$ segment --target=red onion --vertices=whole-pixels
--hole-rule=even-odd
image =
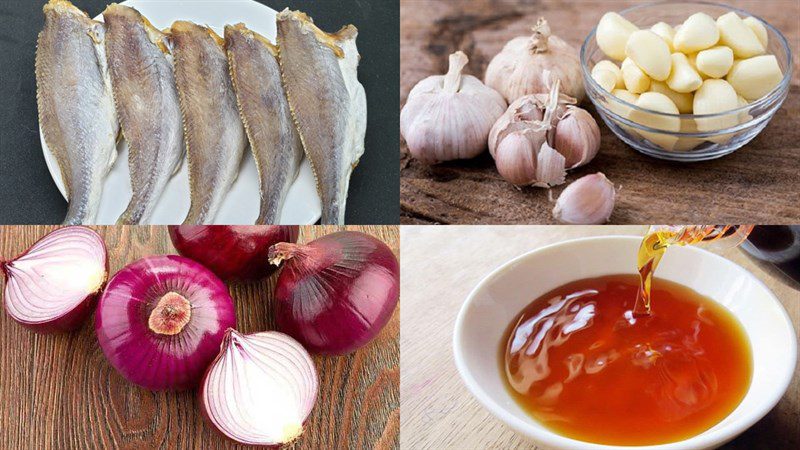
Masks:
[[[37,331],[44,332],[66,331],[77,328],[91,312],[96,297],[107,279],[108,267],[106,248],[102,238],[93,230],[79,226],[59,228],[45,236],[26,251],[11,261],[0,262],[0,267],[6,279],[4,298],[6,311],[16,321]]]
[[[177,255],[147,257],[131,263],[112,277],[100,299],[96,314],[95,326],[100,346],[114,368],[128,380],[151,390],[192,388],[197,385],[206,369],[217,353],[227,328],[235,326],[235,309],[227,288],[213,273],[196,262]]]
[[[305,245],[278,243],[270,251],[270,260],[275,264],[286,263],[278,278],[275,293],[277,328],[297,339],[312,352],[335,354],[348,353],[365,345],[375,337],[390,319],[399,297],[399,263],[389,247],[374,237],[356,231],[343,231],[324,236]]]
[[[293,441],[302,433],[302,426],[315,404],[318,390],[318,376],[313,362],[307,351],[295,340],[284,334],[272,331],[243,335],[230,328],[226,333],[220,353],[208,369],[200,389],[200,404],[207,418],[224,435],[242,444],[275,446]]]
[[[271,246],[279,242],[297,242],[299,226],[201,226],[183,225],[181,226],[169,226],[169,232],[173,244],[180,254],[201,263],[225,281],[258,279],[268,276],[277,269],[268,263],[268,251]]]

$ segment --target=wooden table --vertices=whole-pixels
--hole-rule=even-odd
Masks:
[[[800,177],[800,69],[800,3],[795,0],[730,0],[726,2],[760,16],[785,33],[794,54],[794,75],[788,99],[764,131],[748,145],[731,155],[712,161],[691,164],[662,161],[641,154],[624,144],[602,123],[588,99],[582,105],[593,114],[600,124],[602,139],[600,153],[588,166],[569,172],[568,183],[586,174],[600,171],[621,188],[611,222],[620,224],[665,223],[793,223],[800,221]],[[488,63],[512,37],[529,34],[530,28],[541,15],[547,18],[554,33],[579,49],[585,37],[604,12],[620,10],[639,2],[614,0],[537,0],[473,0],[469,1],[401,0],[401,104],[405,104],[409,90],[426,76],[446,73],[447,55],[457,50],[464,50],[471,58],[465,72],[482,78]],[[474,159],[427,166],[409,158],[404,140],[401,144],[401,222],[408,224],[453,223],[553,223],[551,203],[547,201],[547,191],[540,188],[517,189],[500,177],[488,152]],[[556,196],[566,185],[553,189]]]
[[[452,350],[452,335],[456,316],[467,295],[485,275],[514,257],[548,244],[578,237],[598,235],[642,235],[647,229],[641,226],[593,227],[563,226],[488,226],[432,227],[401,227],[402,294],[401,331],[402,369],[400,384],[402,412],[401,421],[401,447],[412,449],[529,449],[535,446],[497,420],[473,398],[462,382],[454,364]],[[751,429],[723,448],[728,449],[765,449],[776,450],[800,448],[800,367],[798,367],[788,391],[774,409]],[[734,249],[719,253],[750,271],[765,283],[781,301],[791,317],[795,330],[800,329],[800,293],[765,272],[740,250]]]
[[[0,324],[0,449],[32,449],[145,448],[178,449],[242,448],[217,433],[202,417],[195,392],[150,392],[129,383],[110,366],[97,343],[92,319],[76,332],[42,336],[20,326],[3,313]],[[351,355],[340,357],[313,357],[320,375],[320,391],[317,403],[306,425],[306,433],[290,448],[354,448],[397,448],[399,444],[399,313],[395,312],[390,322],[373,343]],[[128,263],[151,254],[175,253],[165,227],[96,227],[108,246],[110,270],[112,274]],[[268,305],[276,276],[263,281],[231,286],[230,290],[236,304],[239,330],[246,333],[274,329],[274,318]],[[0,256],[10,259],[55,227],[0,227]],[[399,242],[397,227],[346,227],[360,230],[380,238],[398,254]],[[334,231],[336,227],[304,227],[301,232],[300,243]]]

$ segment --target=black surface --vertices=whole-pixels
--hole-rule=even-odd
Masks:
[[[307,12],[319,27],[328,32],[335,32],[345,24],[352,23],[360,30],[357,43],[361,57],[359,79],[366,89],[368,104],[368,126],[364,154],[351,179],[346,218],[348,224],[379,224],[399,222],[399,172],[397,145],[399,138],[399,6],[398,0],[257,0],[279,11],[286,7]],[[43,224],[60,223],[66,212],[66,204],[49,174],[43,157],[38,130],[34,61],[37,36],[43,25],[42,7],[46,0],[0,0],[0,124],[0,224]],[[74,0],[74,4],[93,17],[100,14],[110,0]]]

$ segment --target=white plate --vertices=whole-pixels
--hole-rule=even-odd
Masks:
[[[169,28],[175,20],[186,20],[210,26],[222,37],[225,25],[243,22],[251,29],[275,41],[276,33],[276,12],[270,8],[251,0],[224,1],[220,0],[151,1],[143,0],[127,0],[120,4],[136,8],[159,29]],[[259,180],[252,152],[247,147],[238,177],[227,195],[215,219],[216,224],[254,224],[259,212]],[[96,225],[114,224],[125,209],[132,195],[129,175],[127,142],[122,141],[118,146],[117,160],[104,182]],[[315,185],[314,177],[308,160],[304,159],[297,179],[289,190],[280,218],[280,224],[314,224],[321,216],[321,204]],[[168,183],[158,202],[150,220],[151,224],[178,224],[183,222],[190,205],[188,177],[188,166],[184,158],[181,169]],[[66,198],[65,188],[57,162],[45,143],[40,126],[40,137],[46,164],[55,183],[62,195]],[[102,14],[94,19],[102,21]]]

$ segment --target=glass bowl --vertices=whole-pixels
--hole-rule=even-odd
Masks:
[[[692,14],[703,11],[714,19],[733,10],[742,18],[753,16],[763,23],[768,33],[768,46],[767,53],[775,56],[784,75],[777,87],[763,97],[737,109],[715,114],[698,115],[690,114],[669,114],[641,108],[625,101],[604,90],[591,76],[591,68],[598,62],[608,58],[599,48],[595,40],[596,27],[592,29],[582,45],[580,54],[583,78],[587,94],[603,120],[616,136],[641,153],[657,158],[676,161],[700,161],[713,159],[732,153],[752,140],[763,130],[787,97],[792,73],[792,55],[786,39],[780,31],[759,17],[742,10],[720,4],[697,1],[663,2],[634,6],[618,13],[643,30],[661,21],[676,27]],[[650,123],[671,123],[672,130],[658,129],[638,123],[643,121]],[[636,115],[637,123],[627,117],[632,113]],[[679,122],[679,131],[674,131],[676,117]],[[703,132],[696,127],[698,123],[703,124]]]

